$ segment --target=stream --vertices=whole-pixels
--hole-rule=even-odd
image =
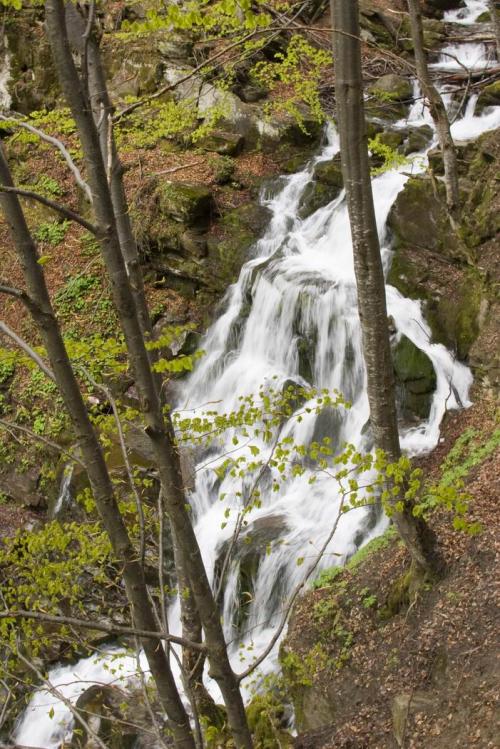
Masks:
[[[294,418],[282,427],[280,437],[291,437],[295,443],[306,444],[329,435],[336,443],[349,442],[366,451],[372,448],[366,426],[369,415],[348,216],[343,192],[336,200],[302,221],[297,215],[300,201],[318,162],[331,160],[339,148],[337,133],[330,124],[321,151],[299,173],[278,179],[278,191],[262,193],[261,202],[271,210],[271,221],[263,238],[255,246],[236,283],[227,291],[220,316],[207,333],[201,347],[206,353],[179,393],[178,408],[190,415],[202,415],[205,403],[225,414],[239,408],[241,395],[256,394],[265,385],[278,389],[289,382],[340,391],[353,406],[316,415],[314,409],[299,422]],[[262,536],[268,548],[252,569],[252,590],[241,631],[240,592],[241,569],[252,545],[239,543],[227,569],[222,602],[224,628],[235,670],[243,670],[263,651],[279,624],[286,601],[305,574],[331,531],[341,501],[336,484],[326,474],[310,484],[311,472],[279,482],[279,491],[270,491],[274,469],[269,469],[262,487],[262,505],[251,512],[241,538]],[[60,696],[42,689],[34,693],[15,730],[14,741],[23,746],[57,749],[72,733],[72,716],[60,695],[73,703],[88,686],[95,683],[126,684],[137,677],[137,658],[116,649],[50,671],[49,680]],[[430,357],[437,377],[428,420],[401,426],[401,444],[409,455],[430,451],[439,441],[440,424],[446,409],[467,407],[472,375],[443,345],[433,343],[420,302],[403,297],[394,287],[387,285],[388,313],[394,322],[394,343],[404,335]],[[231,450],[235,458],[233,440],[239,433],[229,432],[223,444],[196,451],[196,485],[190,497],[198,540],[209,576],[215,584],[217,563],[230,541],[241,505],[242,481],[227,475],[222,481],[213,472]],[[388,522],[366,507],[344,514],[318,568],[344,563],[359,547],[384,530]],[[411,155],[411,163],[373,178],[373,194],[385,269],[390,267],[391,249],[386,224],[389,211],[409,176],[427,168],[426,152]],[[488,67],[494,61],[485,44],[467,43],[446,46],[434,67],[445,72],[460,70],[460,62],[475,70]],[[456,141],[475,139],[484,132],[500,126],[500,107],[486,109],[480,117],[474,115],[477,96],[471,95],[462,116],[451,127]],[[445,21],[469,26],[486,7],[486,2],[466,0],[466,8],[446,14]],[[433,124],[415,86],[416,97],[408,118],[394,126]],[[310,342],[308,381],[301,373],[300,341]],[[276,669],[277,645],[259,669],[260,676]],[[170,631],[180,634],[178,601],[169,610]],[[265,461],[271,448],[267,443],[252,439]],[[252,456],[242,440],[236,454]],[[256,686],[242,684],[247,698]],[[217,685],[209,683],[210,692],[218,699]],[[451,95],[443,88],[446,103],[451,106]]]

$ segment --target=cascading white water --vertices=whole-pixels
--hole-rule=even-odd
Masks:
[[[281,436],[290,435],[300,445],[328,433],[338,442],[349,441],[366,450],[371,447],[364,429],[368,416],[349,224],[343,195],[302,222],[297,216],[300,200],[310,180],[315,163],[332,158],[339,148],[334,128],[330,128],[328,145],[301,173],[283,179],[281,190],[275,197],[262,196],[273,215],[267,232],[254,248],[253,258],[242,269],[239,280],[228,292],[223,313],[209,331],[202,346],[207,353],[181,393],[178,407],[190,411],[203,410],[203,403],[226,413],[238,407],[240,394],[255,394],[265,382],[275,387],[289,381],[301,382],[299,342],[314,342],[307,375],[316,387],[341,390],[353,406],[322,417],[310,413],[299,423],[292,421],[283,427]],[[242,553],[239,547],[229,567],[224,592],[223,609],[226,637],[232,642],[231,655],[235,668],[242,669],[267,645],[279,620],[282,607],[330,531],[340,502],[334,482],[326,476],[310,485],[308,473],[281,484],[278,492],[263,492],[261,508],[252,511],[244,534],[271,533],[273,543],[254,571],[253,598],[247,609],[244,632],[237,632],[233,625],[238,606],[238,579]],[[440,423],[445,409],[467,405],[472,374],[441,345],[432,343],[420,302],[404,298],[394,287],[387,286],[388,311],[395,323],[397,337],[405,335],[430,357],[438,379],[428,420],[401,432],[402,447],[412,455],[431,449],[438,441]],[[208,455],[199,454],[195,489],[191,496],[196,532],[208,572],[213,580],[216,561],[231,536],[240,502],[241,483],[228,476],[221,483],[212,470],[233,445],[230,433],[225,444]],[[72,715],[58,697],[41,690],[34,695],[16,731],[15,740],[22,745],[58,749],[62,738],[71,732]],[[114,669],[122,662],[121,679],[132,679],[137,662],[128,655],[119,660],[115,650],[103,660],[85,659],[75,666],[53,669],[48,680],[72,703],[92,683],[111,682],[105,664],[113,657]],[[321,564],[342,563],[360,544],[381,531],[385,524],[384,518],[373,519],[365,508],[344,515]],[[407,180],[408,165],[373,179],[374,200],[385,266],[389,266],[391,253],[385,227],[390,207]],[[500,127],[500,106],[485,111],[480,118],[474,116],[475,97],[471,97],[463,117],[453,124],[453,135],[461,141],[476,137],[482,132]],[[429,123],[429,117],[418,100],[409,114],[412,124]],[[171,631],[180,631],[177,603],[170,612]],[[413,171],[423,170],[427,159],[423,153],[413,162]],[[264,673],[274,668],[276,651],[263,664]],[[468,0],[471,16],[483,4]],[[264,457],[270,445],[259,443]],[[49,718],[49,709],[56,709],[55,717]],[[303,566],[296,565],[299,558],[307,560]]]
[[[7,111],[10,109],[12,102],[12,97],[8,87],[11,76],[11,58],[8,46],[8,41],[6,35],[3,35],[0,45],[2,59],[0,65],[0,111]]]

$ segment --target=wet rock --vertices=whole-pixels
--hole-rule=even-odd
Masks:
[[[137,690],[123,690],[116,686],[110,685],[93,685],[84,691],[77,700],[75,707],[82,715],[92,730],[109,749],[131,749],[141,743],[141,733],[149,734],[151,720],[141,693]],[[78,731],[74,731],[71,743],[71,749],[96,749],[101,745],[85,727],[80,726]]]
[[[482,89],[477,101],[475,113],[477,115],[481,113],[486,107],[495,106],[500,106],[500,81],[496,81],[482,88]]]
[[[382,101],[399,102],[407,102],[412,99],[412,86],[408,79],[393,73],[383,76],[375,81],[369,88],[369,93]]]
[[[420,152],[426,148],[432,140],[433,136],[433,129],[428,125],[424,125],[419,127],[414,127],[408,128],[407,135],[404,145],[403,151],[404,155],[408,155],[412,153]]]
[[[218,130],[214,130],[208,135],[197,142],[197,145],[204,150],[228,156],[234,156],[241,152],[244,142],[244,138],[240,134]]]
[[[408,180],[404,188],[399,194],[389,214],[388,225],[394,235],[394,246],[396,250],[400,247],[413,247],[435,252],[442,252],[449,256],[455,257],[459,252],[457,236],[451,231],[444,200],[437,198],[431,181],[424,178],[413,178]]]
[[[249,604],[253,598],[254,584],[262,558],[266,555],[269,546],[276,542],[288,530],[286,515],[271,515],[258,518],[248,524],[236,541],[232,550],[230,562],[227,566],[226,572],[236,565],[238,570],[238,593],[239,605],[234,613],[233,625],[239,630],[246,619]],[[215,566],[216,579],[220,577],[224,569],[224,563],[230,547],[231,540],[227,539],[217,551],[217,558]],[[279,587],[279,577],[276,582],[276,586]]]
[[[445,11],[454,10],[465,6],[464,0],[424,0],[422,7],[422,10],[425,14],[430,15],[436,18],[441,18]]]
[[[405,336],[403,335],[393,351],[393,362],[400,404],[404,414],[408,411],[421,418],[427,418],[429,414],[432,396],[436,386],[436,376],[431,359]]]
[[[330,162],[320,162],[315,168],[312,181],[307,186],[302,196],[298,212],[300,217],[304,219],[311,215],[320,208],[325,206],[329,203],[337,198],[343,188],[343,180],[340,162],[340,156],[336,156]]]

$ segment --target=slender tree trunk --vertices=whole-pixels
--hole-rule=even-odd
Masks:
[[[488,6],[495,36],[496,46],[497,59],[500,63],[500,2],[497,0],[488,0]]]
[[[123,566],[122,572],[128,599],[131,605],[133,621],[138,629],[156,631],[156,622],[147,593],[143,570],[118,508],[113,488],[99,442],[91,422],[77,381],[72,369],[50,300],[42,268],[39,264],[37,249],[28,229],[17,195],[1,192],[0,203],[10,228],[23,271],[31,313],[42,335],[53,372],[77,437],[89,478],[97,508],[117,559]],[[194,743],[189,724],[189,720],[183,706],[166,656],[160,640],[144,639],[142,643],[158,692],[161,703],[168,715],[175,744],[181,749],[194,749]],[[8,165],[2,148],[0,146],[0,179],[3,185],[13,186]]]
[[[366,366],[371,425],[375,445],[383,450],[395,462],[401,455],[398,430],[393,369],[387,315],[384,277],[371,186],[363,97],[358,0],[331,0],[332,17],[337,118],[341,150],[341,161],[351,228],[364,356]],[[430,570],[435,562],[428,548],[425,527],[413,516],[411,506],[401,512],[395,512],[393,518],[397,529],[408,549],[415,564],[423,570]]]
[[[168,514],[177,539],[205,635],[211,674],[220,687],[227,710],[229,726],[237,746],[249,748],[252,743],[238,681],[230,665],[219,612],[211,589],[188,511],[173,427],[169,417],[164,418],[124,260],[121,253],[113,207],[97,131],[92,115],[91,107],[83,89],[72,57],[66,30],[64,4],[62,0],[46,0],[46,19],[48,34],[60,83],[73,115],[80,138],[92,193],[97,224],[104,231],[101,245],[104,261],[111,281],[113,297],[126,342],[132,368],[140,395],[142,412],[146,425],[146,432],[151,440]]]
[[[420,0],[407,0],[418,80],[422,90],[423,95],[427,98],[431,115],[434,122],[443,158],[444,170],[444,178],[448,211],[452,221],[456,216],[460,203],[456,148],[451,134],[449,118],[443,101],[430,76],[424,45],[422,18],[420,7]]]
[[[82,65],[87,67],[81,71],[81,76],[87,85],[87,94],[91,107],[93,119],[99,135],[99,141],[103,162],[106,167],[111,198],[114,212],[119,243],[126,266],[143,334],[147,340],[152,338],[152,327],[144,287],[143,278],[136,241],[133,233],[123,179],[123,169],[116,146],[112,124],[113,107],[109,94],[100,51],[98,32],[94,23],[88,29],[88,19],[84,18],[73,3],[66,2],[66,24],[70,45],[78,54]],[[184,635],[188,640],[194,641],[197,632],[201,643],[201,621],[196,607],[189,596],[180,597],[181,617]],[[204,689],[202,680],[204,659],[196,652],[196,663],[201,663],[201,667],[190,681],[192,686],[197,685],[196,689],[192,689],[193,697],[200,698],[198,708],[202,713],[202,707],[210,702],[210,698]],[[187,588],[188,584],[178,552],[175,559],[179,588]],[[165,391],[161,386],[161,379],[158,375],[155,379],[163,406]],[[194,651],[185,654],[186,666],[192,661]],[[157,351],[148,351],[150,360],[154,362],[157,357]]]
[[[78,53],[83,64],[87,64],[87,69],[82,72],[87,81],[89,99],[95,124],[98,130],[102,157],[106,168],[120,246],[124,258],[142,329],[147,339],[152,335],[151,321],[145,295],[142,272],[140,267],[138,250],[132,228],[127,200],[123,182],[123,168],[117,151],[112,122],[113,108],[109,95],[95,25],[87,30],[87,22],[73,3],[69,1],[66,5],[66,23],[70,44]]]

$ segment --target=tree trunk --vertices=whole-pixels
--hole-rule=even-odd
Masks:
[[[387,315],[384,277],[371,186],[363,97],[358,0],[331,0],[332,16],[337,118],[341,150],[341,159],[352,237],[359,312],[366,369],[371,426],[375,445],[384,451],[392,462],[401,456],[397,420],[394,378]],[[397,529],[408,549],[415,564],[421,569],[430,570],[435,562],[428,544],[425,526],[414,517],[410,505],[402,512],[395,512],[393,518]]]
[[[116,502],[114,491],[99,442],[89,418],[81,392],[66,351],[57,320],[50,301],[42,267],[38,262],[37,248],[30,234],[17,195],[1,192],[0,203],[11,232],[22,267],[29,300],[30,311],[43,337],[50,363],[80,446],[97,508],[117,559],[123,568],[123,578],[126,588],[127,597],[131,605],[133,622],[136,627],[143,630],[156,631],[157,625],[147,592],[143,569],[137,558],[137,553],[131,541]],[[180,749],[194,749],[194,743],[187,716],[170,669],[169,663],[160,640],[143,639],[142,643],[158,692],[159,698],[168,716],[175,744]],[[13,186],[8,165],[2,148],[0,146],[0,179],[3,185]]]
[[[113,108],[108,92],[95,25],[92,26],[86,39],[87,23],[73,3],[69,2],[66,6],[66,23],[70,44],[78,53],[83,64],[87,63],[87,70],[82,72],[86,78],[88,88],[87,92],[91,107],[94,121],[99,133],[99,139],[103,161],[106,167],[120,245],[127,269],[142,330],[147,339],[152,336],[152,327],[144,290],[143,278],[139,262],[139,255],[131,223],[128,204],[123,183],[123,168],[117,151],[112,122]]]
[[[94,23],[87,29],[89,19],[85,19],[74,4],[66,3],[66,24],[70,45],[77,53],[86,70],[81,70],[81,76],[88,86],[86,92],[91,106],[93,119],[98,132],[102,158],[108,172],[108,180],[120,248],[125,262],[142,332],[147,340],[152,338],[152,327],[144,287],[143,278],[136,241],[133,233],[123,179],[123,169],[116,146],[112,124],[113,107],[108,91],[106,77],[103,67],[97,30]],[[195,642],[195,633],[199,633],[199,639],[201,643],[201,621],[196,607],[188,597],[180,597],[182,625],[185,638]],[[192,693],[203,698],[202,703],[206,704],[210,699],[208,693],[204,694],[202,679],[204,659],[196,652],[196,662],[201,664],[201,670],[197,668],[197,675],[191,682],[199,687]],[[187,588],[188,584],[182,570],[182,564],[177,553],[175,561],[180,588]],[[164,406],[165,389],[161,389],[161,378],[157,375],[155,378],[160,397]],[[157,351],[148,351],[150,361],[154,362],[157,358]],[[191,662],[194,650],[186,654],[187,661]]]
[[[500,2],[497,0],[488,0],[488,6],[495,36],[496,46],[497,59],[500,63]]]
[[[456,148],[451,134],[449,118],[442,98],[433,83],[429,71],[424,46],[422,19],[420,7],[420,0],[407,0],[418,80],[423,94],[427,98],[431,115],[434,122],[443,158],[444,170],[444,178],[448,211],[452,220],[456,217],[460,202]]]
[[[64,0],[47,0],[45,5],[48,35],[60,84],[74,118],[82,147],[90,186],[94,199],[94,209],[97,223],[102,231],[101,249],[112,287],[113,298],[124,335],[141,402],[141,409],[146,425],[146,432],[151,440],[168,514],[177,539],[205,635],[211,674],[220,687],[227,710],[230,729],[238,747],[250,748],[252,743],[238,681],[230,665],[219,612],[213,596],[187,507],[174,431],[170,417],[164,418],[139,319],[117,233],[115,217],[97,131],[92,115],[90,103],[84,92],[71,53],[65,23]]]

